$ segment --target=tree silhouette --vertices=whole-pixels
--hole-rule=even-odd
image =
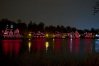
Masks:
[[[41,21],[38,25],[38,31],[44,32],[44,23],[42,22]]]
[[[18,20],[17,23],[17,28],[19,29],[21,34],[25,34],[23,33],[27,32],[27,27],[26,23],[22,23],[21,20]]]
[[[70,29],[73,31],[74,33],[77,29],[74,27]]]
[[[35,33],[39,31],[42,32],[54,33],[58,32],[63,33],[73,32],[77,31],[81,34],[83,35],[85,32],[90,32],[94,34],[95,34],[99,33],[99,29],[97,29],[91,28],[90,30],[88,29],[80,30],[79,28],[79,30],[74,27],[68,26],[64,27],[63,25],[59,26],[61,25],[53,26],[54,25],[45,26],[43,22],[41,22],[38,24],[37,24],[34,22],[30,21],[28,24],[28,25],[27,27],[26,23],[21,21],[20,19],[16,22],[14,22],[10,20],[6,19],[2,19],[1,21],[0,19],[0,35],[2,32],[2,30],[5,30],[7,25],[8,25],[8,28],[11,28],[11,25],[13,25],[13,30],[17,28],[20,30],[20,34],[23,35],[27,34],[29,32],[35,32]]]
[[[67,32],[71,32],[71,27],[69,26],[67,26],[66,29]]]
[[[7,24],[9,29],[10,27],[11,29],[11,25],[13,25],[13,29],[16,29],[16,23],[13,21],[7,19],[3,19],[0,21],[1,25],[0,23],[0,28],[5,29],[7,28]]]
[[[21,23],[22,22],[20,18],[19,20],[18,18],[17,23]]]
[[[28,24],[28,31],[31,32],[33,31],[32,21],[31,20]]]
[[[65,31],[66,31],[64,26],[62,26],[64,25],[60,26],[60,29],[63,34]]]
[[[37,29],[37,25],[34,21],[32,24],[32,26],[33,32],[37,32],[38,28]]]

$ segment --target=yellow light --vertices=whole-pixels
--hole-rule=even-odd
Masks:
[[[46,52],[46,54],[49,46],[49,42],[45,42]]]
[[[45,42],[45,44],[46,50],[49,46],[49,42]]]
[[[50,35],[46,34],[46,38],[47,37]]]
[[[31,46],[31,42],[29,42],[28,45],[29,49]]]
[[[33,35],[30,33],[27,35],[30,37]]]
[[[31,42],[28,42],[28,47],[30,52],[31,45]]]

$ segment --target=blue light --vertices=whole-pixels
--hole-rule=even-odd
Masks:
[[[98,52],[99,52],[99,39],[96,39],[95,42],[95,51]]]

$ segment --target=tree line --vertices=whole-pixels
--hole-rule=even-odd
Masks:
[[[38,31],[42,32],[46,32],[53,33],[58,32],[65,33],[78,31],[80,34],[87,32],[98,33],[99,31],[99,29],[96,29],[92,28],[89,30],[90,29],[86,29],[80,30],[82,29],[77,29],[76,27],[66,26],[61,25],[53,26],[54,25],[44,26],[46,25],[42,22],[41,22],[38,24],[34,22],[30,21],[27,25],[26,23],[21,21],[22,20],[19,20],[16,22],[6,19],[1,19],[0,22],[0,32],[2,32],[2,30],[5,30],[7,25],[8,25],[8,28],[10,28],[10,25],[13,25],[13,29],[14,29],[18,28],[20,31],[20,33],[31,32],[38,32]]]

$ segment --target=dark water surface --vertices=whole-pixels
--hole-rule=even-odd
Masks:
[[[99,65],[99,53],[98,55],[99,49],[99,40],[97,39],[51,39],[37,38],[39,39],[25,40],[1,40],[0,43],[1,43],[0,46],[0,62],[1,62],[0,64],[4,66],[8,65],[13,66],[11,65],[16,66],[64,66],[69,65],[67,66],[72,66],[91,65],[89,66]]]

